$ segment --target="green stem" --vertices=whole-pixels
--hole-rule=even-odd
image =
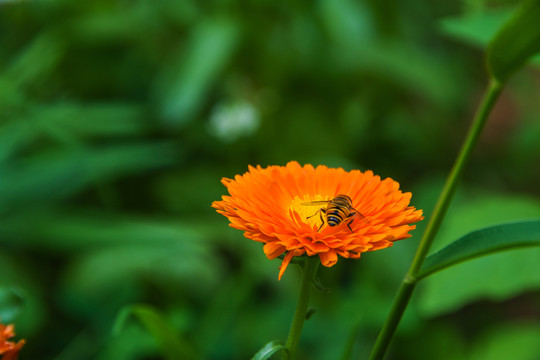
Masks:
[[[287,340],[285,345],[287,350],[283,352],[283,360],[295,360],[296,352],[303,326],[306,317],[310,294],[311,286],[315,278],[318,266],[320,262],[318,256],[307,256],[302,271],[301,285],[296,309]]]
[[[501,84],[494,80],[490,83],[472,123],[464,143],[442,190],[433,213],[418,247],[414,258],[408,272],[401,285],[390,312],[373,348],[369,360],[382,360],[394,334],[413,293],[417,281],[416,277],[428,253],[445,215],[462,174],[481,133],[487,119],[495,104],[502,89]]]

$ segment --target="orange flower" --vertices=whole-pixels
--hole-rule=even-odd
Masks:
[[[237,175],[234,180],[223,178],[222,182],[228,189],[230,196],[223,196],[221,201],[214,202],[211,206],[229,219],[231,227],[244,231],[245,237],[265,244],[263,248],[264,252],[269,259],[273,259],[285,253],[278,277],[280,280],[292,257],[306,254],[310,256],[318,255],[322,264],[327,267],[333,266],[337,261],[339,255],[345,258],[359,258],[363,252],[376,250],[392,246],[394,241],[410,237],[409,232],[416,227],[409,224],[422,220],[422,212],[409,205],[412,193],[402,193],[397,182],[389,178],[383,180],[369,171],[363,172],[356,170],[348,172],[340,168],[330,168],[321,165],[315,168],[311,165],[300,166],[297,162],[293,161],[284,166],[270,166],[266,168],[249,166],[249,171],[243,175]],[[331,200],[340,194],[347,195],[352,201],[352,208],[345,208],[341,205],[338,210],[343,210],[336,226],[328,226],[327,215],[324,211],[328,205],[321,202]],[[336,223],[335,219],[331,219],[330,223]],[[317,200],[318,204],[309,204]]]
[[[16,343],[8,340],[15,336],[14,327],[12,324],[5,326],[7,325],[0,324],[0,354],[2,360],[16,360],[19,352],[25,343],[25,340],[20,340]]]

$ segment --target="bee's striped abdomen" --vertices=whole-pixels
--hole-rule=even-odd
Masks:
[[[340,224],[348,215],[344,210],[345,209],[347,210],[347,208],[344,208],[334,205],[335,206],[330,205],[326,211],[327,221],[329,226],[335,226]]]

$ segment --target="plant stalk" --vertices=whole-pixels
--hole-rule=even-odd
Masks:
[[[301,283],[297,305],[287,340],[285,346],[287,350],[283,351],[283,360],[294,360],[296,357],[296,351],[300,338],[304,322],[306,318],[307,311],[312,284],[315,278],[320,261],[317,256],[307,256],[302,271]]]
[[[502,90],[502,84],[493,79],[489,84],[471,125],[468,133],[437,202],[433,213],[417,249],[409,270],[402,283],[386,321],[378,336],[370,356],[369,360],[382,360],[387,349],[413,293],[417,282],[416,276],[420,270],[443,220],[463,172],[470,159],[471,155],[486,122]]]

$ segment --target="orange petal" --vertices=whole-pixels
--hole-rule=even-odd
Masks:
[[[271,260],[277,257],[285,252],[286,248],[282,245],[275,242],[271,242],[264,245],[263,250],[267,257]]]
[[[293,256],[294,256],[294,252],[290,251],[285,255],[285,256],[279,268],[280,269],[278,277],[279,282],[280,281],[282,276],[284,273]]]
[[[321,264],[327,267],[330,267],[334,265],[337,261],[337,255],[335,251],[333,250],[329,250],[328,252],[320,253],[319,255],[321,262]]]

